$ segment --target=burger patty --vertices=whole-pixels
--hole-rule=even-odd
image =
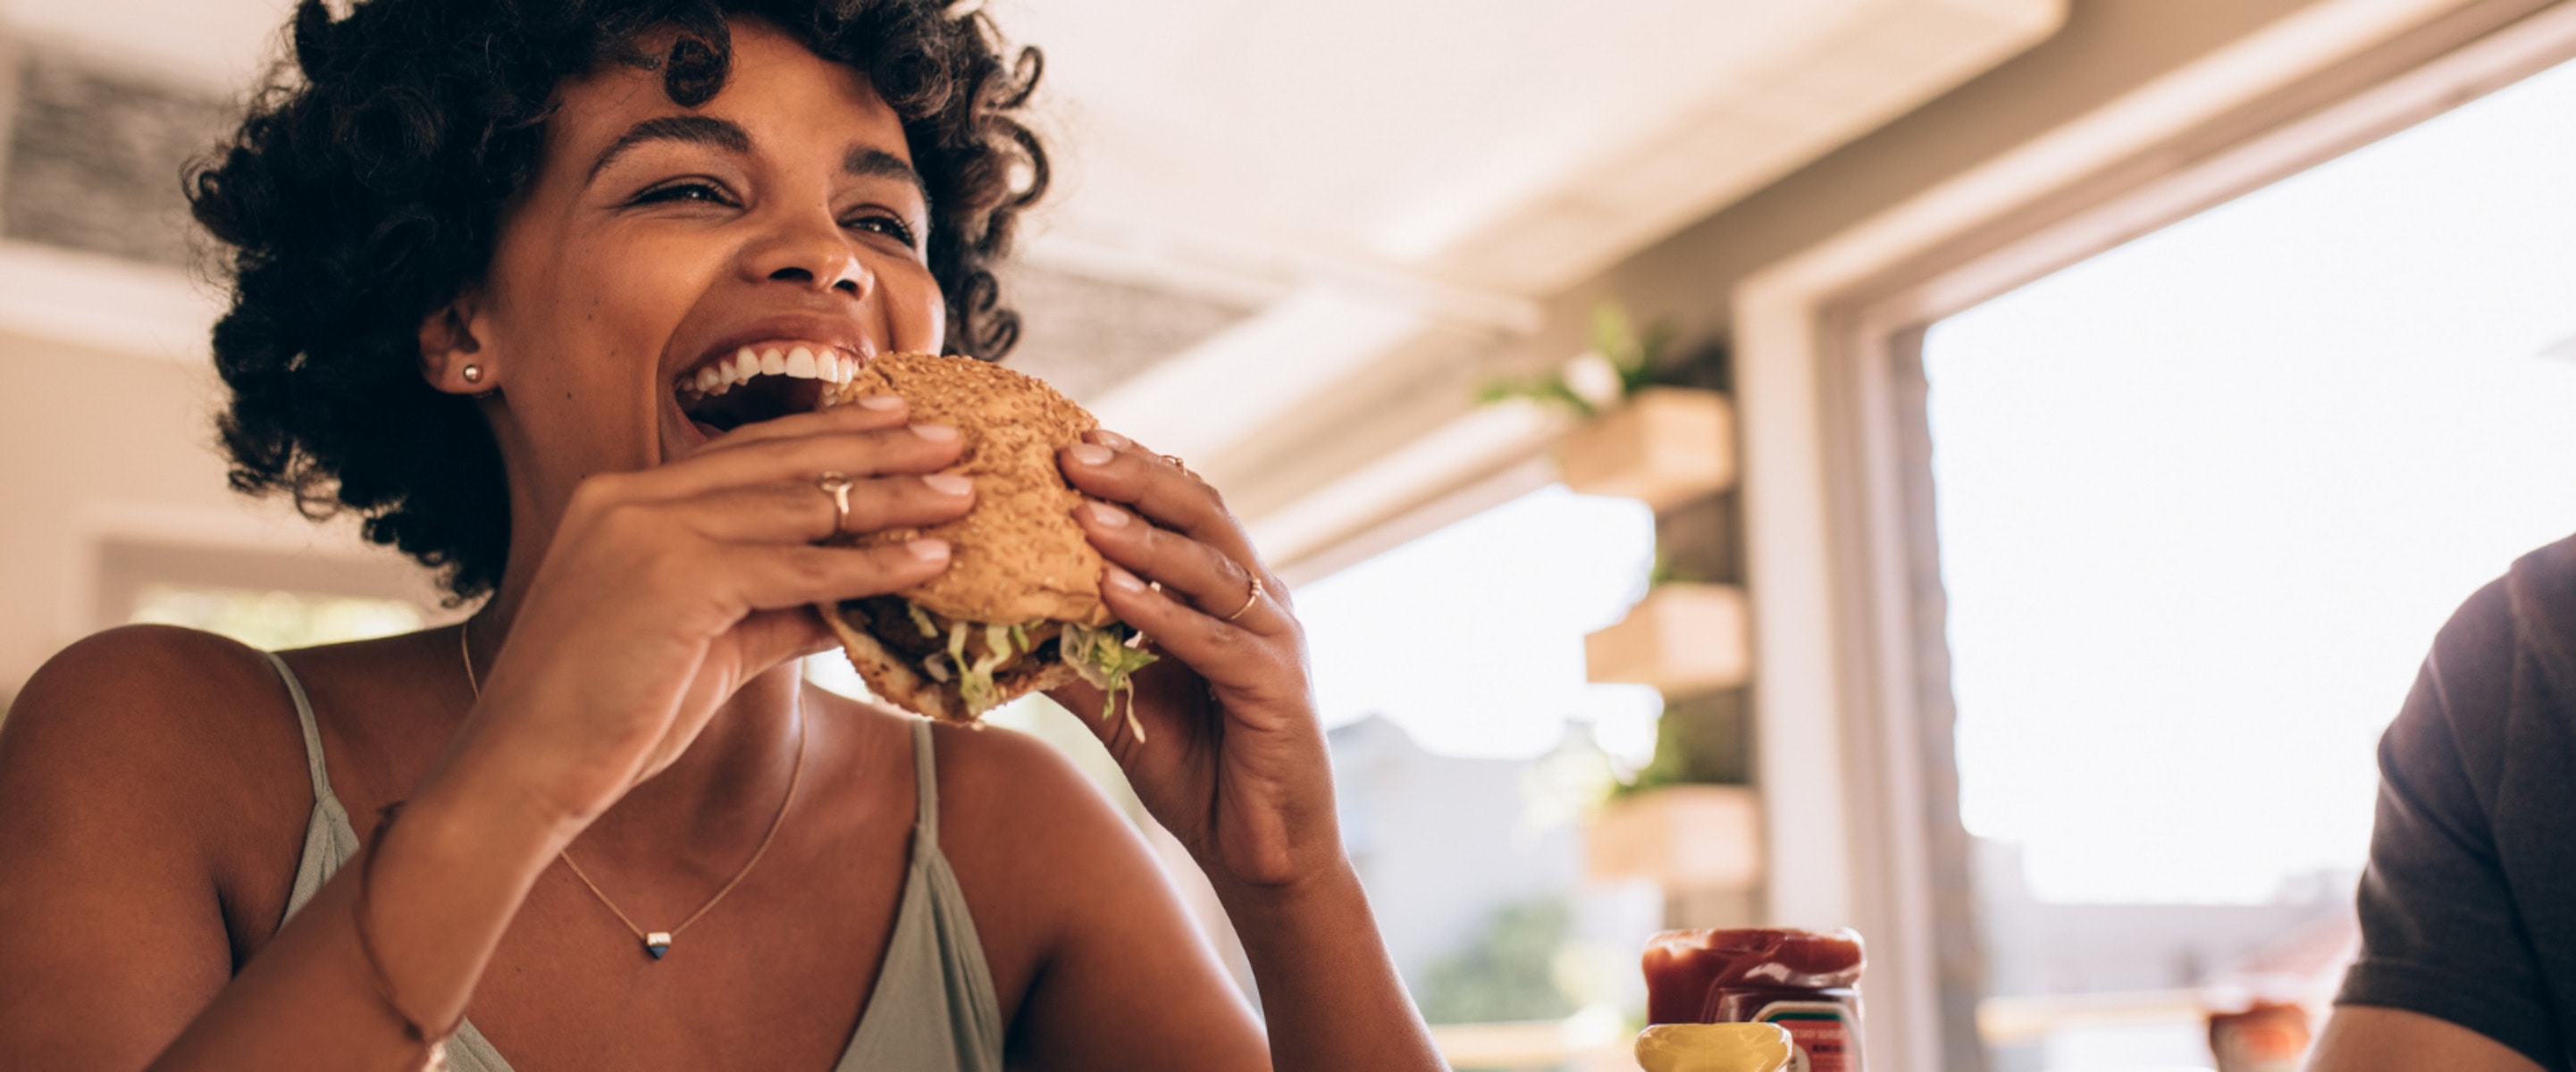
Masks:
[[[909,601],[899,596],[883,595],[842,602],[844,614],[855,610],[863,617],[866,631],[908,661],[917,664],[932,654],[945,653],[946,636],[924,636],[911,616]]]
[[[845,615],[855,611],[864,623],[865,630],[906,661],[919,666],[934,656],[947,655],[949,619],[923,610],[940,632],[936,636],[924,635],[914,617],[914,606],[901,596],[883,595],[842,602]],[[1059,660],[1061,623],[1046,622],[1029,629],[1033,649],[1027,654],[1041,665]],[[981,627],[969,631],[968,651],[978,657],[986,651]]]

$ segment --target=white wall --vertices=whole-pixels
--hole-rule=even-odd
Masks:
[[[277,502],[258,502],[229,490],[215,443],[216,380],[203,361],[132,354],[0,330],[0,437],[0,590],[0,694],[12,693],[52,653],[96,628],[103,610],[95,606],[97,549],[106,540],[304,555],[315,590],[372,593],[395,587],[434,602],[418,569],[388,552],[362,550],[345,524],[326,528],[305,522]]]

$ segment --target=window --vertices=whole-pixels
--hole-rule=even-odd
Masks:
[[[437,607],[437,598],[417,566],[391,556],[343,557],[315,554],[304,548],[256,549],[110,537],[97,544],[97,586],[92,599],[98,629],[126,623],[174,624],[218,633],[266,651],[392,635],[452,621],[460,611]]]
[[[1936,324],[1924,340],[1943,582],[1949,602],[1962,818],[1974,836],[1990,990],[1988,1026],[1998,1072],[2208,1066],[2197,1006],[2211,986],[2275,987],[2315,1000],[2336,981],[2377,785],[2373,748],[2450,609],[2526,551],[2576,528],[2576,196],[2576,67],[2561,67],[2360,151],[2123,246]]]
[[[419,607],[403,601],[339,596],[281,590],[256,590],[155,583],[142,588],[129,622],[179,625],[220,634],[256,648],[272,651],[393,635],[422,629],[425,623]]]

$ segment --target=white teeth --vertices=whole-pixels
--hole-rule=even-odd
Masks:
[[[801,379],[816,379],[832,384],[851,384],[865,365],[863,359],[829,348],[818,348],[807,344],[756,350],[745,345],[730,357],[715,359],[692,376],[684,376],[677,386],[684,389],[692,387],[700,394],[721,394],[760,375],[780,375]]]

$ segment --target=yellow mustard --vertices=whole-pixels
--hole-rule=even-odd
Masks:
[[[1634,1054],[1645,1072],[1782,1072],[1790,1067],[1796,1056],[1789,1031],[1773,1023],[1721,1023],[1717,1024],[1668,1024],[1648,1026],[1638,1037]]]

